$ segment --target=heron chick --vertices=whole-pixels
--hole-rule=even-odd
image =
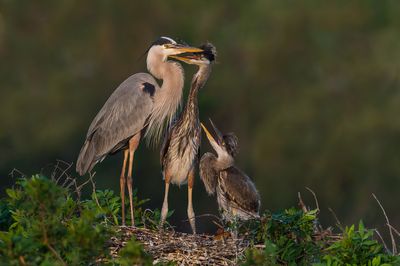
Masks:
[[[216,193],[219,207],[222,212],[223,218],[228,221],[235,221],[236,219],[245,220],[259,218],[260,196],[252,180],[247,175],[234,165],[234,158],[238,152],[238,138],[232,133],[222,135],[210,118],[210,121],[216,135],[215,139],[212,135],[202,123],[201,125],[211,145],[217,154],[209,153],[205,153],[202,157],[200,163],[200,177],[203,182],[207,192],[210,196]]]
[[[199,156],[199,150],[201,139],[201,128],[199,119],[198,98],[197,100],[199,90],[204,86],[211,72],[212,64],[215,59],[216,51],[214,46],[210,44],[206,44],[199,47],[204,52],[173,55],[171,57],[189,64],[193,64],[198,66],[198,71],[194,74],[187,102],[181,114],[171,127],[164,140],[164,144],[160,154],[160,157],[165,185],[165,192],[161,215],[160,229],[164,224],[168,211],[168,192],[170,183],[180,185],[188,182],[188,207],[187,209],[188,217],[193,233],[196,234],[195,217],[192,202],[192,191],[194,183],[195,170],[198,164]]]

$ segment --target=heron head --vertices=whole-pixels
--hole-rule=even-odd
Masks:
[[[216,55],[216,48],[211,43],[207,43],[197,47],[203,51],[199,52],[195,52],[187,53],[176,55],[171,55],[168,57],[170,57],[189,64],[199,65],[197,66],[209,65],[215,61]]]
[[[190,46],[185,43],[179,43],[169,37],[166,37],[162,36],[152,43],[152,44],[148,50],[148,56],[154,55],[162,57],[162,61],[166,61],[168,57],[169,56],[176,55],[184,53],[190,53],[203,52],[202,48],[192,47]]]
[[[233,158],[237,155],[238,151],[238,139],[234,133],[222,134],[215,125],[210,118],[210,121],[215,133],[215,139],[213,136],[204,125],[205,124],[200,123],[210,143],[213,148],[217,153],[219,158],[231,158],[233,161]]]

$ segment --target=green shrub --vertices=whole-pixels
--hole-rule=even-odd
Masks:
[[[0,265],[88,265],[100,260],[104,263],[117,265],[117,261],[111,259],[108,248],[107,243],[111,236],[116,234],[114,225],[119,223],[119,212],[120,200],[113,192],[108,190],[102,191],[98,190],[89,200],[79,201],[74,200],[68,190],[57,185],[52,181],[42,176],[37,175],[27,179],[19,179],[15,187],[7,190],[7,199],[0,200],[0,251]],[[134,259],[145,262],[152,259],[145,254],[141,246],[132,240],[123,253],[128,256],[125,261]],[[135,202],[142,203],[145,201],[138,201],[135,196]]]
[[[42,176],[34,176],[29,179],[20,179],[15,188],[7,190],[7,207],[2,209],[0,217],[4,216],[7,212],[11,213],[12,221],[8,231],[0,232],[0,260],[8,265],[18,265],[22,264],[35,265],[47,264],[58,265],[70,264],[75,265],[85,265],[93,261],[101,255],[107,254],[105,245],[106,241],[110,236],[111,230],[103,224],[95,211],[85,208],[80,203],[73,200],[68,191]],[[9,221],[2,221],[1,228],[5,228]]]
[[[384,251],[382,245],[373,239],[373,230],[366,229],[362,221],[359,221],[358,230],[356,230],[354,225],[347,227],[344,231],[341,239],[328,247],[324,252],[326,254],[319,265],[335,266],[340,265],[364,265],[368,266],[391,265],[400,265],[400,260],[399,256],[393,256],[385,252]]]
[[[120,251],[118,259],[111,259],[107,244],[112,236],[118,236],[116,227],[120,222],[120,198],[109,190],[96,190],[89,199],[81,201],[73,198],[71,192],[42,176],[37,175],[30,178],[23,178],[18,180],[14,188],[7,190],[7,197],[0,200],[0,265],[153,265],[153,258],[145,252],[142,245],[134,239],[129,240],[126,246]],[[354,225],[345,229],[339,239],[327,239],[315,236],[318,230],[317,210],[305,212],[292,208],[276,213],[266,213],[259,219],[229,225],[242,236],[246,236],[254,245],[246,250],[240,265],[310,265],[319,266],[356,265],[374,266],[385,265],[400,265],[400,257],[389,254],[373,236],[373,231],[365,228],[361,221],[356,230]],[[160,210],[143,211],[142,206],[147,200],[138,200],[135,192],[134,201],[136,205],[135,220],[136,224],[155,229],[159,224]],[[263,249],[256,248],[255,244],[264,244]]]
[[[264,243],[265,247],[261,250],[253,248],[248,249],[245,254],[242,265],[274,265],[278,264],[289,265],[309,265],[320,266],[359,265],[371,266],[386,265],[400,265],[400,257],[389,254],[385,251],[380,243],[373,239],[373,231],[365,228],[362,222],[359,223],[358,230],[355,232],[354,225],[345,229],[340,239],[335,241],[313,237],[318,223],[315,210],[307,212],[293,208],[273,214],[265,214],[261,220],[257,221],[251,221],[241,225],[241,234],[246,233],[257,243]]]
[[[250,250],[246,253],[244,265],[269,265],[275,263],[279,263],[291,265],[309,265],[317,260],[321,249],[322,244],[313,239],[314,228],[316,220],[316,210],[305,213],[301,210],[292,208],[273,214],[266,213],[261,220],[250,221],[241,226],[240,230],[242,234],[247,232],[254,241],[258,243],[264,243],[266,248],[262,251]]]

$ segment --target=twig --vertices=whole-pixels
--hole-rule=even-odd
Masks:
[[[61,161],[63,163],[67,166],[65,168],[60,175],[59,179],[58,178],[57,183],[58,181],[63,175],[66,175],[66,179],[72,179],[65,173],[72,167],[73,163],[68,163],[64,161],[58,159],[57,162],[57,167]],[[60,167],[59,169],[61,170]]]
[[[298,196],[299,202],[298,204],[304,213],[307,213],[308,211],[308,210],[304,203],[302,199],[301,194],[302,193],[298,192]]]
[[[387,246],[383,238],[377,229],[374,229],[375,233],[377,234],[384,246],[385,250],[389,253],[390,253],[390,251]]]
[[[312,191],[309,187],[305,187],[311,194],[312,192],[312,194],[314,198],[317,210],[317,213],[321,212],[320,211],[319,205],[316,195],[313,190]]]
[[[19,260],[20,264],[24,266],[27,265],[23,256],[19,256]]]
[[[91,182],[92,186],[92,190],[93,196],[98,207],[101,211],[104,211],[98,200],[96,190],[96,186],[94,181],[93,180],[94,175],[95,177],[96,172],[90,172],[89,175],[89,181]],[[105,218],[107,220],[108,220],[106,216]]]
[[[63,265],[67,266],[65,265],[67,265],[58,253],[49,243],[45,243],[46,246],[53,254],[62,264]]]
[[[44,210],[44,208],[43,204],[40,204],[39,209],[40,226],[42,231],[43,237],[43,243],[63,265],[67,265],[61,257],[59,253],[50,245],[47,232],[47,229],[44,222],[45,220],[45,218],[43,214]]]
[[[395,240],[393,235],[392,226],[390,226],[390,223],[387,215],[386,212],[381,203],[378,199],[374,193],[372,193],[372,195],[375,199],[380,207],[383,213],[387,223],[385,224],[388,226],[391,239],[392,245],[392,254],[397,254],[397,249]]]
[[[224,229],[224,226],[223,226],[215,221],[214,220],[212,221],[218,228],[223,229]]]
[[[335,212],[334,213],[333,209],[329,208],[327,209],[331,212],[335,219],[338,227],[342,230],[343,230],[343,227]]]
[[[386,224],[390,227],[391,227],[394,232],[400,237],[400,232],[391,225],[390,224]]]
[[[9,173],[9,176],[11,176],[11,178],[15,178],[14,176],[16,172],[21,177],[23,178],[27,176],[22,172],[19,170],[15,168]]]

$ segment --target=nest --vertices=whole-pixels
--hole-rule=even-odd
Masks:
[[[162,232],[144,228],[128,227],[120,227],[119,230],[121,234],[120,238],[113,237],[110,249],[112,257],[117,257],[121,248],[133,237],[142,243],[146,252],[152,255],[154,259],[154,264],[160,262],[175,262],[179,265],[237,265],[237,262],[243,255],[244,250],[249,247],[250,242],[243,238],[233,238],[226,234],[216,236],[201,234],[195,235],[171,231],[164,231]]]

